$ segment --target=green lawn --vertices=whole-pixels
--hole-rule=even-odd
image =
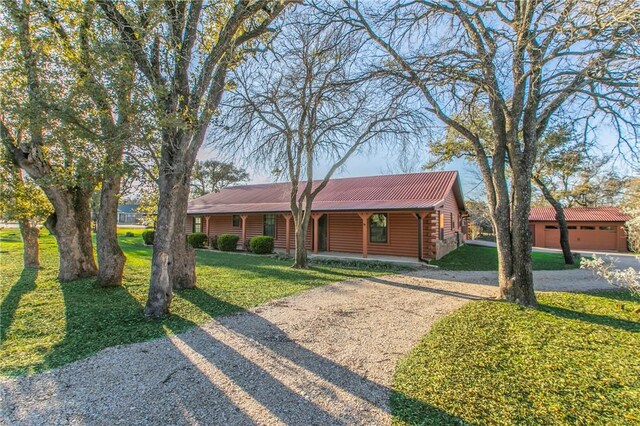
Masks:
[[[30,374],[86,357],[104,348],[116,345],[142,341],[182,331],[216,316],[231,313],[332,282],[359,277],[384,274],[391,271],[372,271],[349,269],[332,266],[315,266],[306,271],[294,270],[289,267],[291,262],[258,256],[202,251],[197,252],[198,289],[179,291],[173,299],[170,316],[160,322],[143,319],[142,310],[147,295],[152,249],[144,246],[140,234],[142,230],[124,229],[120,231],[120,243],[127,256],[127,262],[123,287],[107,289],[99,288],[92,278],[62,284],[57,281],[57,253],[54,239],[45,230],[40,238],[42,270],[22,270],[22,244],[17,229],[0,230],[0,294],[1,298],[0,315],[2,345],[0,349],[0,375]],[[125,232],[135,232],[135,237],[125,237]]]
[[[448,254],[439,260],[430,262],[431,264],[436,265],[443,269],[451,270],[470,271],[488,271],[497,270],[498,264],[497,249],[493,247],[487,247],[468,245],[464,245]],[[532,266],[534,270],[554,270],[575,269],[579,265],[565,265],[562,254],[556,253],[544,253],[532,252]]]
[[[640,425],[640,315],[632,312],[640,300],[625,292],[608,291],[587,294],[549,293],[539,295],[540,310],[525,309],[505,302],[485,301],[471,303],[437,323],[408,357],[399,362],[393,382],[392,410],[395,424],[418,424],[567,425]]]

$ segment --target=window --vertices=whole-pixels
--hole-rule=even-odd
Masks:
[[[273,237],[275,240],[276,236],[276,215],[272,214],[266,214],[265,216],[264,214],[263,227],[263,235]]]
[[[202,218],[200,217],[194,217],[193,220],[193,230],[192,228],[193,233],[201,233],[202,231]]]
[[[616,231],[616,227],[614,226],[601,226],[598,228],[602,231]]]
[[[594,230],[596,229],[595,226],[581,226],[581,229],[584,230]]]
[[[547,225],[546,224],[545,229],[558,229],[558,226],[551,225]]]
[[[567,228],[570,230],[574,230],[577,229],[577,226],[568,226]]]
[[[233,215],[232,218],[232,226],[235,227],[240,227],[241,225],[241,220],[240,215]]]
[[[450,220],[451,230],[455,229],[454,228],[454,219],[453,214],[454,213],[450,212]]]
[[[373,243],[387,243],[387,226],[388,228],[387,214],[374,214],[370,217],[369,226],[369,241]]]

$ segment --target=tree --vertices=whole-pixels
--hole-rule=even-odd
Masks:
[[[492,231],[492,225],[488,206],[486,202],[487,201],[465,200],[465,206],[469,212],[470,238],[475,239],[483,233],[483,232]]]
[[[564,208],[561,202],[554,194],[552,187],[554,179],[576,173],[585,159],[588,155],[584,146],[578,142],[574,141],[571,133],[571,129],[566,126],[562,126],[547,133],[541,140],[533,175],[533,180],[540,190],[544,198],[554,209],[560,233],[560,243],[563,253],[565,264],[570,265],[575,263],[571,251],[569,239],[569,231],[564,212]]]
[[[4,220],[14,220],[18,222],[23,242],[23,260],[24,268],[36,268],[40,267],[39,256],[39,229],[37,225],[43,222],[52,212],[51,205],[42,191],[32,181],[24,179],[21,169],[15,165],[12,158],[3,150],[3,156],[0,160],[0,217]]]
[[[190,185],[190,178],[197,151],[201,146],[212,118],[216,112],[225,89],[227,72],[266,37],[273,22],[292,1],[245,0],[206,3],[196,0],[185,2],[137,2],[133,4],[111,0],[97,0],[98,4],[116,32],[151,89],[148,95],[153,105],[152,113],[159,127],[161,151],[158,181],[159,201],[149,294],[144,312],[146,316],[161,317],[167,314],[174,289],[195,287],[195,253],[186,242],[184,228]]]
[[[124,147],[133,140],[133,123],[140,127],[140,120],[136,120],[133,96],[136,81],[135,64],[121,47],[105,29],[103,23],[96,15],[96,6],[93,0],[82,3],[79,10],[72,10],[70,14],[79,20],[79,25],[67,25],[59,12],[55,13],[50,6],[41,1],[37,4],[56,34],[70,66],[80,83],[79,88],[92,102],[94,106],[93,112],[98,120],[100,134],[94,138],[94,142],[100,145],[102,153],[98,179],[100,188],[99,207],[96,222],[96,235],[98,262],[97,282],[104,287],[121,285],[126,258],[117,241],[117,215],[123,170]],[[78,114],[62,115],[73,124],[84,126]]]
[[[391,138],[399,140],[411,134],[414,116],[402,109],[401,96],[384,91],[375,80],[363,77],[363,71],[358,65],[363,58],[360,51],[362,43],[361,36],[351,33],[345,25],[316,23],[305,9],[291,17],[283,27],[273,46],[274,53],[269,52],[234,73],[234,81],[238,87],[229,94],[228,112],[223,118],[225,132],[217,135],[223,143],[239,144],[245,148],[247,157],[264,163],[291,181],[290,204],[295,230],[295,268],[307,268],[307,254],[305,243],[314,199],[323,190],[334,173],[347,162],[350,156],[364,147]],[[321,160],[330,162],[329,169],[321,179],[314,181],[315,165]]]
[[[95,175],[90,158],[96,155],[82,137],[57,121],[52,119],[46,106],[52,98],[64,99],[69,106],[78,107],[82,102],[68,89],[72,86],[57,50],[53,49],[49,29],[42,16],[35,13],[31,3],[25,2],[19,5],[13,0],[3,3],[0,13],[5,24],[2,28],[3,36],[7,42],[2,44],[2,78],[0,82],[2,105],[2,114],[0,118],[0,140],[13,159],[42,189],[56,211],[48,217],[45,225],[57,239],[59,258],[59,280],[64,281],[93,276],[97,273],[90,230],[90,196],[96,183]]]
[[[635,0],[599,1],[527,1],[471,2],[450,0],[441,2],[421,1],[363,8],[358,1],[344,0],[341,5],[322,4],[322,8],[368,35],[383,57],[379,67],[397,82],[414,88],[431,117],[458,133],[472,149],[485,183],[498,247],[500,297],[529,307],[536,305],[531,264],[531,239],[528,228],[533,171],[540,142],[548,127],[563,113],[570,113],[589,128],[596,120],[609,119],[621,137],[621,142],[634,149],[633,141],[638,132],[637,111],[640,35],[636,29],[640,11]],[[486,147],[476,131],[467,125],[475,111],[488,111],[492,142]]]
[[[67,280],[95,274],[96,268],[90,236],[91,214],[87,206],[96,186],[100,186],[100,198],[97,219],[97,250],[98,256],[97,281],[103,286],[121,285],[125,258],[117,242],[117,210],[122,170],[123,147],[131,138],[132,95],[135,79],[135,67],[123,50],[118,48],[96,17],[96,4],[92,1],[63,6],[55,2],[24,2],[19,6],[17,2],[9,1],[7,7],[10,24],[6,29],[21,48],[21,53],[10,56],[23,75],[14,79],[29,86],[29,97],[23,105],[12,109],[4,121],[18,123],[22,119],[32,121],[30,146],[18,146],[7,136],[4,143],[11,148],[16,160],[43,188],[48,195],[64,185],[70,194],[65,198],[52,194],[55,211],[48,223],[57,239],[60,256],[60,278]],[[19,100],[20,84],[6,87],[10,95]],[[51,131],[60,126],[59,136],[54,138]],[[30,148],[32,158],[22,159]],[[78,166],[71,179],[71,165]],[[65,259],[71,255],[76,256],[75,262]],[[42,164],[34,166],[36,156]],[[68,231],[73,228],[78,237]]]
[[[212,192],[218,192],[223,188],[233,184],[243,182],[249,179],[249,175],[244,169],[240,169],[229,163],[221,162],[214,160],[206,160],[204,161],[196,161],[192,172],[191,183],[191,197],[197,197],[202,196]]]

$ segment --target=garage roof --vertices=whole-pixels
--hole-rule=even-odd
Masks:
[[[583,208],[564,208],[564,214],[568,222],[624,222],[630,219],[629,215],[623,213],[619,208],[613,207],[587,207]],[[555,221],[555,210],[551,207],[547,208],[532,208],[529,217],[529,221]]]
[[[409,210],[438,208],[443,202],[449,191],[453,191],[458,203],[460,210],[464,211],[464,203],[458,175],[456,171],[417,173],[334,179],[330,180],[324,189],[317,195],[312,207],[314,211],[398,210]],[[189,202],[188,214],[289,212],[290,204],[289,200],[291,183],[278,183],[238,186],[226,188],[217,193],[211,193],[195,199]],[[318,185],[321,181],[314,181],[313,186]]]

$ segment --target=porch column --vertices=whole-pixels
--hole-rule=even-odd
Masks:
[[[418,220],[418,259],[423,261],[424,245],[424,219],[428,216],[428,212],[421,211],[416,213]]]
[[[368,253],[369,228],[369,219],[373,213],[367,212],[358,212],[358,214],[362,220],[363,229],[362,238],[362,257],[367,259]]]
[[[241,245],[243,248],[246,240],[246,223],[248,216],[249,215],[240,215],[241,221]]]
[[[312,216],[313,222],[313,250],[314,254],[318,254],[318,224],[319,220],[323,215],[323,213],[312,213],[311,218]]]
[[[208,239],[209,233],[209,222],[210,216],[206,216],[205,219],[205,227],[204,232]]]
[[[285,249],[286,255],[290,255],[290,222],[292,218],[292,214],[288,213],[284,214],[283,214],[285,221],[286,226],[285,227]]]

